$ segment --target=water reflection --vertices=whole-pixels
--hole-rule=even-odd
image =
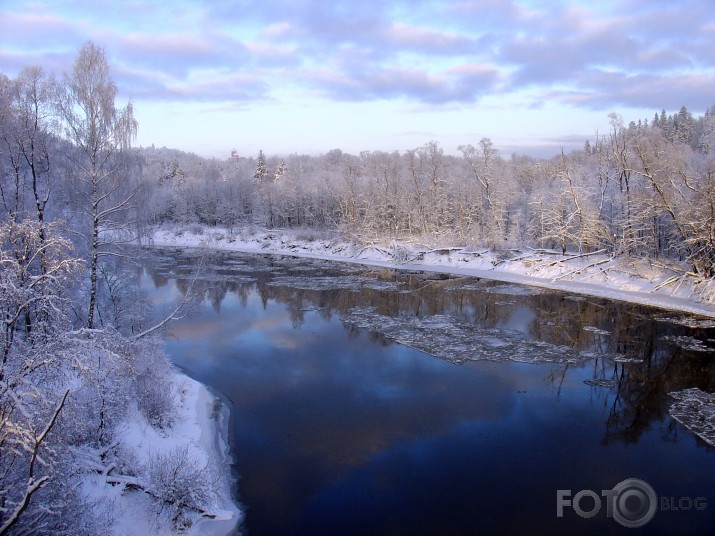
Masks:
[[[174,360],[233,400],[233,434],[240,494],[247,506],[246,529],[249,534],[389,534],[547,531],[551,533],[610,533],[622,528],[604,516],[583,521],[574,514],[566,519],[555,519],[555,489],[607,489],[631,475],[648,481],[665,495],[709,496],[715,507],[715,451],[668,417],[669,392],[691,386],[715,392],[712,353],[688,348],[683,336],[712,347],[713,329],[672,323],[673,314],[641,307],[476,279],[366,268],[305,259],[214,254],[153,250],[148,257],[146,285],[159,305],[190,290],[198,295],[196,312],[173,326],[174,338],[167,346]],[[434,323],[437,317],[501,335],[508,342],[547,344],[581,357],[577,362],[540,364],[438,359],[394,342],[379,323],[368,331],[342,321],[360,308],[371,308],[381,317]],[[647,528],[665,533],[686,524],[696,533],[706,533],[715,521],[712,508],[705,512],[662,512]]]

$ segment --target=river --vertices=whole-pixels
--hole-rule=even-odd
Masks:
[[[197,296],[192,308],[173,325],[165,349],[175,364],[226,397],[231,408],[230,435],[239,499],[246,513],[242,531],[249,536],[291,534],[621,534],[630,531],[607,513],[608,491],[627,478],[641,479],[658,494],[641,534],[710,534],[715,524],[715,449],[670,417],[671,391],[694,387],[715,392],[715,324],[692,316],[613,301],[472,278],[373,268],[312,259],[171,249],[147,249],[142,283],[158,316],[170,311],[187,291]]]

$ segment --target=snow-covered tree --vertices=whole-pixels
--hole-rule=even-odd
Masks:
[[[109,245],[128,220],[129,207],[137,200],[136,168],[128,150],[137,128],[130,105],[119,110],[114,104],[116,92],[103,51],[89,42],[79,53],[74,69],[59,87],[38,68],[25,69],[15,81],[0,74],[0,322],[0,534],[97,534],[103,531],[81,491],[87,478],[102,476],[102,485],[118,486],[148,494],[159,508],[171,506],[177,526],[211,505],[203,501],[215,487],[215,472],[190,471],[194,458],[178,457],[184,465],[178,473],[162,475],[163,488],[148,466],[135,466],[120,443],[122,426],[135,417],[167,433],[172,429],[175,403],[180,392],[159,341],[152,336],[168,319],[149,329],[143,323],[142,300],[127,271],[108,259],[120,259]],[[191,182],[195,193],[190,203],[195,215],[199,199],[214,186],[216,199],[224,193],[217,164],[202,166],[202,160],[188,158],[180,163],[186,174],[175,173],[169,193],[172,202],[166,210],[174,214],[175,193]],[[87,265],[90,270],[90,301],[86,328],[76,329],[83,316],[76,311],[85,306],[79,298]],[[86,224],[86,243],[73,244],[66,236],[76,237],[81,224]],[[63,213],[71,216],[80,209],[86,217],[68,224],[57,219]],[[50,129],[59,113],[63,139]],[[218,207],[203,206],[204,212],[211,212],[215,222]],[[150,202],[141,207],[148,218]]]
[[[106,254],[107,234],[127,229],[127,215],[130,205],[138,190],[129,180],[126,163],[123,159],[137,133],[137,126],[131,102],[123,108],[117,108],[115,102],[117,91],[104,50],[89,41],[81,49],[75,61],[72,72],[66,75],[58,102],[58,108],[64,127],[64,135],[77,149],[75,161],[81,188],[78,192],[82,197],[81,205],[89,220],[90,229],[87,237],[90,253],[90,282],[87,326],[93,329],[95,322],[100,257]]]
[[[264,153],[260,149],[258,157],[255,171],[253,176],[255,181],[257,185],[261,185],[268,174],[267,169],[266,159]]]
[[[277,182],[281,180],[285,175],[287,171],[287,166],[284,160],[281,160],[279,164],[276,168],[274,172],[274,180]]]
[[[715,108],[706,111],[702,121],[702,129],[700,137],[698,141],[698,148],[703,155],[709,155],[712,149],[712,145],[715,140]]]
[[[39,223],[33,220],[17,222],[7,219],[0,223],[0,310],[2,321],[0,336],[0,535],[20,526],[29,531],[52,531],[53,524],[47,518],[47,512],[56,505],[45,493],[56,480],[56,465],[61,462],[58,458],[51,433],[65,405],[68,393],[60,387],[63,363],[58,361],[56,350],[65,338],[69,325],[67,314],[68,289],[81,264],[72,254],[71,243],[57,235],[55,226],[47,225],[45,236],[41,239],[38,232]],[[41,505],[37,499],[43,497]]]

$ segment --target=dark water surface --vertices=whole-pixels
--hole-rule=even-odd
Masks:
[[[174,362],[231,400],[231,431],[239,498],[245,509],[244,533],[250,536],[292,534],[715,534],[715,450],[668,416],[671,391],[692,387],[715,392],[715,331],[708,322],[693,325],[694,317],[639,306],[478,279],[389,270],[286,257],[148,249],[144,282],[158,315],[170,310],[192,284],[198,302],[189,315],[173,324],[167,350]],[[585,520],[567,506],[557,518],[557,490],[602,492],[631,477],[645,480],[658,493],[658,510],[651,521],[639,529],[626,529],[607,516],[604,496],[601,511]],[[660,505],[685,497],[706,509],[662,510]],[[595,501],[587,496],[578,503],[583,511],[594,510]]]

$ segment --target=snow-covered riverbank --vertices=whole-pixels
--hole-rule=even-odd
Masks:
[[[666,264],[618,257],[613,258],[603,253],[584,255],[561,255],[553,252],[525,249],[499,253],[482,248],[443,246],[439,247],[402,243],[360,245],[336,239],[314,238],[307,232],[242,230],[231,233],[227,229],[193,226],[185,227],[155,229],[146,244],[155,246],[198,247],[230,251],[270,253],[316,258],[411,270],[431,271],[478,277],[548,288],[625,301],[696,314],[715,318],[715,284],[700,282]]]
[[[228,410],[206,386],[179,371],[173,370],[172,383],[176,392],[176,403],[174,421],[169,429],[159,430],[148,423],[139,411],[130,411],[129,416],[121,426],[120,442],[118,446],[135,467],[151,473],[157,459],[176,464],[175,468],[184,480],[196,480],[178,483],[205,489],[212,488],[210,501],[211,505],[204,516],[198,513],[188,522],[189,528],[180,533],[192,535],[227,536],[235,533],[242,516],[231,495],[232,479],[230,470],[231,458],[227,440]],[[106,475],[96,474],[85,479],[84,491],[93,507],[104,510],[101,515],[107,520],[111,535],[124,536],[143,534],[172,535],[178,533],[172,525],[171,512],[157,508],[157,502],[146,492],[132,488],[131,483],[108,486]]]

